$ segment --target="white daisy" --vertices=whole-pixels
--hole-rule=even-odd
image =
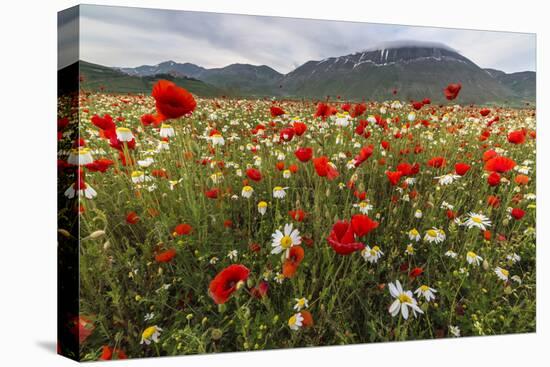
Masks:
[[[241,193],[242,197],[247,198],[247,199],[251,197],[254,191],[253,187],[247,185],[242,188],[242,192]]]
[[[415,228],[412,228],[408,233],[409,238],[411,241],[415,241],[418,242],[421,238],[419,231]]]
[[[274,198],[283,199],[286,195],[286,191],[284,191],[288,189],[288,187],[285,187],[277,186],[273,188],[273,196]]]
[[[301,311],[301,310],[309,307],[309,303],[307,299],[304,297],[300,298],[295,298],[296,303],[293,308],[297,311]]]
[[[293,224],[285,224],[283,232],[279,230],[272,234],[272,240],[273,238],[272,246],[273,248],[271,252],[273,254],[278,254],[285,251],[285,256],[288,257],[290,252],[290,247],[301,244],[302,240],[298,229],[293,229]]]
[[[162,330],[161,328],[155,325],[147,328],[143,331],[142,336],[140,343],[140,344],[144,344],[148,345],[153,341],[156,343],[160,342],[159,341],[159,337]]]
[[[165,138],[171,137],[175,136],[175,132],[172,126],[168,124],[163,123],[161,126],[160,131],[160,137]]]
[[[373,246],[372,249],[368,246],[366,246],[361,252],[361,254],[365,260],[372,264],[373,263],[377,263],[378,261],[384,254],[380,249],[379,246]]]
[[[508,281],[509,273],[509,271],[500,267],[496,267],[494,270],[495,273],[498,277],[499,278],[504,281]]]
[[[258,204],[258,211],[262,216],[266,214],[268,203],[264,201],[260,201]]]
[[[302,327],[303,323],[303,316],[300,314],[302,313],[297,313],[295,314],[289,318],[288,323],[288,327],[289,325],[290,329],[295,331],[300,329]]]
[[[471,212],[468,214],[468,218],[464,224],[468,229],[470,229],[474,227],[476,227],[484,231],[486,230],[486,228],[491,226],[491,222],[489,218],[484,215],[480,213],[475,213]]]
[[[469,251],[466,255],[467,262],[471,265],[479,266],[483,258],[479,256],[475,253],[473,251]]]
[[[133,140],[134,138],[132,131],[128,128],[124,127],[120,127],[116,129],[116,136],[119,141],[124,142],[129,142]]]
[[[426,301],[429,302],[432,300],[435,300],[435,294],[433,294],[438,292],[434,289],[426,285],[421,285],[415,292],[415,293],[418,297],[423,296]]]
[[[443,242],[446,238],[446,234],[445,233],[442,229],[438,229],[434,227],[434,228],[427,230],[424,237],[424,241],[431,243],[436,242],[434,243],[439,243]]]
[[[390,305],[389,310],[390,314],[394,317],[396,316],[401,312],[402,316],[405,320],[408,319],[409,313],[409,309],[410,307],[415,318],[417,313],[423,314],[423,311],[418,307],[417,302],[414,298],[412,291],[404,291],[400,283],[397,279],[395,283],[389,283],[389,289],[391,296],[395,298],[394,302]]]

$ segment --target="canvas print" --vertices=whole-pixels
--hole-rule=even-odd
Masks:
[[[58,352],[66,357],[87,361],[464,337],[536,332],[536,95],[535,34],[119,7],[81,5],[59,13],[58,130],[59,281]]]

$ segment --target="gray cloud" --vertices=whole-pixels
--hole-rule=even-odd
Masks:
[[[319,60],[327,57],[343,55],[375,47],[381,43],[410,40],[444,44],[459,51],[482,67],[491,67],[509,72],[535,69],[535,36],[530,34],[393,25],[256,16],[134,8],[82,5],[81,9],[80,32],[80,59],[110,66],[138,66],[144,64],[155,64],[168,60],[193,63],[206,67],[220,67],[235,63],[266,64],[285,74],[308,60]]]

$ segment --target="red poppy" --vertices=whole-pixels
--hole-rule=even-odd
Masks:
[[[136,212],[132,211],[128,213],[126,217],[126,222],[130,224],[136,224],[140,219]]]
[[[326,177],[331,180],[339,176],[339,174],[335,167],[330,163],[328,157],[323,156],[313,159],[314,166],[317,173],[320,177]]]
[[[498,196],[490,195],[489,195],[487,199],[487,203],[488,205],[493,207],[496,208],[500,206],[500,200]]]
[[[321,117],[324,122],[328,116],[334,115],[337,111],[336,109],[324,103],[318,103],[316,113],[314,114],[314,118]]]
[[[506,157],[501,156],[497,156],[486,161],[485,168],[488,171],[502,173],[507,172],[513,169],[516,164],[513,160]]]
[[[483,153],[483,157],[482,157],[485,162],[499,155],[493,150],[488,150]]]
[[[493,172],[488,176],[487,181],[490,186],[496,186],[500,184],[501,177],[499,173],[495,172]]]
[[[511,210],[511,214],[514,219],[519,220],[523,218],[525,214],[525,211],[519,208],[514,208]]]
[[[213,299],[216,304],[222,304],[226,302],[239,285],[239,283],[247,280],[250,272],[244,265],[236,264],[232,264],[218,273],[210,283],[209,288],[209,294]]]
[[[416,101],[411,103],[412,107],[416,110],[420,110],[423,106],[424,105],[423,102]]]
[[[108,346],[103,346],[102,349],[102,353],[99,359],[100,360],[121,360],[126,359],[128,358],[124,351],[120,350],[121,349],[112,348]]]
[[[293,127],[294,133],[298,136],[302,136],[305,132],[307,130],[307,126],[305,123],[301,122],[295,122],[293,123]]]
[[[522,174],[519,174],[514,178],[514,182],[519,185],[526,185],[529,181],[530,180],[528,176]]]
[[[422,101],[423,104],[426,105],[431,104],[431,100],[428,98],[424,98]]]
[[[313,149],[308,147],[300,147],[302,148],[298,148],[295,152],[295,156],[302,162],[307,162],[312,159],[313,153]]]
[[[486,229],[483,233],[484,239],[488,241],[491,239],[492,235],[491,231],[487,230]]]
[[[184,223],[180,224],[178,224],[174,229],[173,235],[175,236],[177,235],[181,236],[182,235],[188,235],[192,230],[192,226],[188,224]]]
[[[382,140],[381,145],[384,150],[389,150],[391,147],[389,142],[387,141],[383,141]]]
[[[285,111],[281,108],[277,106],[274,106],[270,107],[270,113],[272,117],[275,117],[280,116],[285,114]]]
[[[428,159],[427,165],[436,168],[440,168],[445,166],[446,164],[446,159],[443,157],[437,156],[439,157],[434,157],[429,160]]]
[[[155,260],[160,263],[165,263],[169,262],[175,257],[177,253],[175,248],[171,248],[167,250],[159,253],[155,256]]]
[[[459,163],[455,164],[455,171],[457,175],[463,176],[470,170],[471,166],[465,163]]]
[[[461,84],[459,83],[452,83],[447,86],[444,90],[444,94],[447,100],[454,100],[458,95],[461,89]]]
[[[491,111],[488,108],[484,108],[479,111],[481,116],[485,117],[489,115]]]
[[[361,148],[360,152],[359,153],[354,159],[355,163],[355,167],[357,167],[365,161],[372,155],[374,150],[374,147],[371,143],[371,145]]]
[[[403,176],[407,176],[411,174],[413,170],[413,166],[410,164],[406,162],[401,162],[403,163],[398,164],[396,168]]]
[[[354,105],[352,112],[351,111],[350,116],[354,118],[357,117],[361,116],[366,110],[367,108],[365,104],[363,103],[359,104]]]
[[[334,250],[337,254],[344,255],[348,255],[356,251],[363,250],[365,247],[363,243],[355,242],[355,237],[353,228],[351,224],[346,221],[340,221],[335,223],[330,234],[327,239],[328,243]]]
[[[307,328],[312,326],[314,325],[314,321],[312,316],[310,312],[306,310],[302,310],[300,313],[303,319],[302,322],[302,326],[303,328]]]
[[[513,131],[508,134],[507,138],[510,143],[518,145],[518,144],[522,144],[524,143],[526,139],[526,135],[524,130],[516,130],[518,131]]]
[[[402,176],[402,172],[400,171],[386,171],[386,175],[391,184],[391,185],[395,186],[398,183]]]
[[[351,225],[356,236],[361,237],[366,235],[370,232],[378,227],[379,223],[373,220],[366,215],[362,214],[357,214],[352,217],[351,221]]]
[[[249,178],[254,181],[261,181],[262,177],[261,172],[258,170],[254,168],[248,168],[246,172],[248,178]]]
[[[280,131],[280,139],[286,142],[290,141],[293,139],[295,132],[293,128],[292,127],[288,127],[283,129]]]
[[[266,296],[268,292],[269,288],[269,284],[265,281],[261,281],[259,285],[258,286],[251,289],[250,290],[251,295],[256,298],[260,299]]]
[[[414,279],[423,274],[424,270],[423,269],[419,267],[414,267],[409,273],[409,277]]]
[[[156,102],[156,108],[158,113],[167,118],[172,119],[178,118],[193,112],[196,106],[196,102],[192,94],[185,89],[178,86],[172,82],[165,80],[160,80],[153,86],[152,95]]]
[[[116,126],[112,118],[109,114],[106,114],[102,117],[96,114],[91,119],[92,124],[104,131],[114,132],[116,128]]]
[[[290,210],[288,213],[291,218],[296,221],[301,222],[303,221],[306,216],[306,214],[303,210],[297,209],[299,210]]]
[[[304,257],[305,253],[303,247],[299,246],[294,246],[290,248],[288,258],[286,258],[283,264],[282,271],[283,275],[287,278],[292,278],[295,274]]]
[[[212,188],[214,189],[207,190],[205,193],[206,197],[210,198],[211,199],[217,199],[219,195],[220,191],[218,188]]]
[[[91,163],[86,165],[85,167],[91,172],[99,172],[103,173],[107,171],[114,163],[113,161],[105,158],[100,158]]]

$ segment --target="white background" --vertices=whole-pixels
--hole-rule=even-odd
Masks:
[[[0,366],[67,366],[75,363],[55,355],[56,325],[56,44],[57,11],[78,3],[73,1],[49,0],[38,1],[4,0],[0,6],[1,47],[0,56],[0,250]],[[218,366],[307,366],[349,363],[379,365],[462,366],[466,363],[489,366],[548,365],[549,319],[550,227],[548,223],[548,162],[550,158],[549,105],[550,22],[544,1],[478,1],[459,0],[418,1],[405,0],[367,1],[335,0],[331,2],[286,0],[259,1],[167,0],[129,1],[93,1],[97,4],[138,6],[162,8],[386,23],[529,32],[537,32],[538,194],[538,249],[537,253],[538,277],[537,334],[415,342],[392,343],[263,352],[233,353],[211,356],[196,356],[113,362],[120,366],[164,366],[191,365]]]

